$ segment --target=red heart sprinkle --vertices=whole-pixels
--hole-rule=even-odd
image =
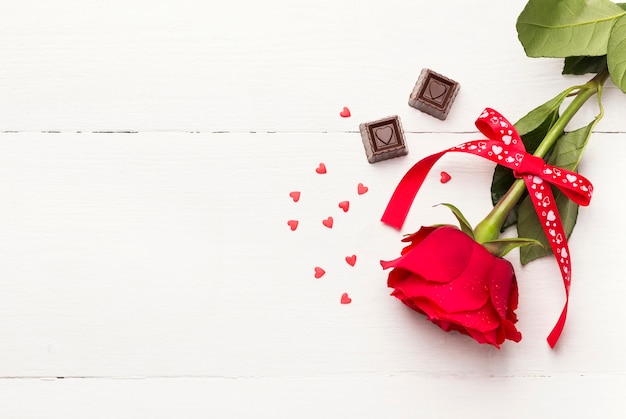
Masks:
[[[290,192],[289,196],[293,199],[294,202],[298,202],[300,198],[301,193],[298,191],[292,191],[294,192]]]
[[[349,209],[349,201],[343,201],[338,204],[339,208],[340,208],[345,212],[347,212]]]
[[[323,225],[327,227],[328,228],[332,228],[333,224],[333,220],[334,221],[332,216],[329,216],[328,218],[322,221]]]
[[[324,163],[320,163],[318,167],[316,168],[316,172],[319,174],[323,174],[327,173],[327,171],[326,167]]]
[[[340,116],[346,118],[351,116],[350,110],[346,107],[343,107],[343,109],[340,113]]]
[[[353,300],[349,297],[347,293],[343,293],[340,300],[341,304],[350,304],[352,301]]]
[[[291,229],[291,231],[295,231],[298,226],[299,222],[296,220],[289,220],[287,223]]]
[[[442,183],[446,183],[451,180],[451,176],[447,173],[448,172],[442,171],[440,175],[440,182]]]
[[[325,270],[319,267],[315,267],[315,273],[314,275],[316,279],[318,279],[320,278],[326,273]]]
[[[346,256],[345,259],[347,263],[351,266],[355,266],[356,260],[357,259],[356,255],[352,255],[350,256]]]
[[[361,195],[366,193],[367,191],[368,193],[368,187],[363,185],[364,184],[360,183],[358,185],[358,194]]]

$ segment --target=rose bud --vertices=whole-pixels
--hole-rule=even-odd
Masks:
[[[388,277],[388,286],[394,289],[392,294],[413,310],[426,315],[428,319],[446,331],[454,330],[470,336],[478,342],[490,344],[498,348],[506,339],[519,342],[522,336],[515,326],[517,320],[515,312],[518,302],[518,292],[516,278],[512,265],[506,260],[493,255],[468,235],[452,225],[424,227],[401,241],[410,243],[401,251],[401,257],[390,262],[380,261],[383,269],[393,268]]]

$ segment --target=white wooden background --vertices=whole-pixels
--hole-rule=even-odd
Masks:
[[[274,0],[265,2],[200,0],[16,1],[0,0],[0,416],[8,418],[309,418],[594,417],[622,417],[626,367],[623,333],[626,284],[623,279],[623,199],[617,190],[626,151],[625,96],[609,83],[604,96],[606,115],[591,140],[580,169],[595,183],[592,205],[582,210],[571,244],[574,272],[568,323],[556,351],[544,342],[565,301],[556,263],[549,258],[521,267],[512,253],[520,285],[519,327],[524,337],[519,344],[507,342],[499,352],[457,334],[445,334],[391,297],[378,260],[397,257],[401,234],[378,222],[393,188],[404,172],[421,157],[478,136],[472,121],[489,105],[514,121],[567,86],[584,82],[585,77],[560,76],[561,60],[525,58],[513,25],[525,1],[439,1]],[[474,224],[488,212],[492,164],[470,156],[447,156],[439,162],[419,195],[402,232],[411,232],[423,224],[454,221],[447,210],[432,204],[454,202]],[[407,106],[407,98],[423,66],[460,81],[462,88],[448,119],[442,122]],[[357,124],[393,114],[401,116],[410,150],[409,156],[371,165],[366,162]],[[572,126],[584,124],[598,109],[591,103]],[[443,186],[437,176],[444,169],[453,179]],[[315,265],[327,270],[322,279],[312,277]],[[327,215],[335,218],[333,230],[321,226]],[[320,161],[329,169],[325,176],[314,173]],[[350,268],[343,257],[357,254],[357,264]],[[351,202],[347,214],[336,206],[343,199]],[[287,227],[289,218],[301,221],[296,232]],[[350,305],[338,303],[344,291],[353,299]],[[303,194],[297,204],[288,195],[295,189]],[[338,116],[344,105],[352,111],[350,119]],[[366,194],[357,195],[358,182],[370,188]]]

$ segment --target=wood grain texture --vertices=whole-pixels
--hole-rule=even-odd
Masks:
[[[621,402],[624,378],[619,376],[597,377],[576,376],[499,378],[477,377],[348,377],[344,375],[326,379],[304,378],[267,378],[229,379],[209,378],[109,380],[35,380],[0,382],[0,389],[6,397],[3,411],[7,416],[24,418],[59,417],[74,419],[89,417],[96,419],[113,417],[126,418],[160,418],[183,417],[192,419],[210,416],[235,418],[251,415],[260,418],[293,417],[308,419],[323,417],[390,417],[404,419],[427,416],[437,418],[460,417],[501,417],[505,411],[507,417],[519,419],[534,415],[583,417],[620,417],[620,412],[615,409]]]
[[[0,415],[13,418],[146,417],[502,417],[527,418],[540,414],[618,417],[626,366],[619,334],[625,318],[620,309],[626,290],[622,277],[622,198],[612,192],[626,152],[625,96],[609,84],[603,97],[606,115],[595,131],[580,168],[596,187],[591,206],[582,209],[570,246],[574,265],[569,319],[558,349],[550,350],[545,339],[563,307],[564,293],[556,264],[549,257],[520,267],[516,251],[506,257],[514,263],[520,286],[519,328],[524,336],[520,344],[506,343],[499,352],[457,334],[446,334],[391,298],[378,260],[395,258],[401,248],[400,237],[424,224],[455,222],[448,209],[434,204],[452,202],[475,224],[488,212],[492,163],[468,155],[448,155],[433,168],[400,233],[378,222],[390,194],[405,171],[421,157],[477,137],[473,122],[485,106],[495,107],[513,121],[568,86],[586,79],[559,75],[560,61],[527,59],[516,39],[514,21],[525,2],[451,1],[443,11],[438,3],[391,1],[226,2],[113,0],[99,6],[67,0],[3,2],[0,17],[0,216]],[[462,83],[461,90],[447,121],[439,121],[406,105],[421,67],[429,67]],[[401,115],[410,155],[368,165],[357,124],[394,114]],[[571,126],[584,125],[598,110],[591,102]],[[453,177],[446,185],[438,181],[442,169]],[[320,161],[329,169],[323,176],[314,172]],[[316,265],[327,271],[321,279],[313,278]],[[344,291],[353,299],[350,305],[339,304]],[[338,116],[344,105],[351,108],[351,118]],[[329,215],[335,219],[331,230],[321,224]],[[297,204],[288,196],[293,190],[302,193]],[[291,232],[287,220],[299,220],[298,228]],[[358,195],[357,184],[367,185],[368,193]],[[358,256],[353,268],[344,259],[350,255]],[[346,213],[337,204],[348,200],[351,205]]]
[[[309,0],[296,3],[280,0],[258,4],[244,0],[226,2],[113,0],[99,6],[71,0],[51,2],[30,0],[5,3],[0,21],[0,116],[0,131],[147,131],[278,131],[317,132],[355,130],[358,124],[350,125],[334,116],[345,106],[350,106],[355,120],[364,121],[399,113],[408,132],[472,131],[474,118],[486,106],[494,107],[514,120],[570,85],[581,83],[586,77],[561,77],[561,60],[526,58],[517,40],[514,23],[525,2],[453,1],[443,11],[436,2],[392,0],[387,2],[340,0]],[[446,123],[422,114],[406,105],[420,70],[427,66],[461,83],[461,91]],[[610,86],[606,90],[607,114],[599,129],[612,132],[623,128],[623,114],[620,110],[617,88]]]

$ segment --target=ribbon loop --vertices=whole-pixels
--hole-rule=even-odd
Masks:
[[[496,111],[490,108],[486,108],[475,122],[476,127],[488,138],[497,141],[501,141],[507,145],[511,145],[519,149],[525,150],[521,138],[513,125],[506,118]]]
[[[542,171],[541,178],[553,184],[560,189],[563,194],[579,205],[584,206],[589,205],[593,192],[593,186],[590,181],[580,174],[561,168],[549,165],[546,164]]]
[[[565,233],[549,183],[557,187],[570,199],[580,205],[588,205],[592,196],[593,186],[586,178],[577,173],[546,164],[543,159],[526,152],[521,138],[511,123],[495,110],[486,108],[476,121],[476,126],[488,139],[470,141],[424,158],[411,167],[398,184],[380,221],[400,230],[416,195],[433,165],[444,155],[449,152],[462,152],[477,155],[514,170],[516,178],[523,178],[531,200],[560,269],[565,289],[566,299],[564,307],[559,319],[547,339],[551,347],[555,346],[563,329],[567,312],[571,274],[570,257]]]

